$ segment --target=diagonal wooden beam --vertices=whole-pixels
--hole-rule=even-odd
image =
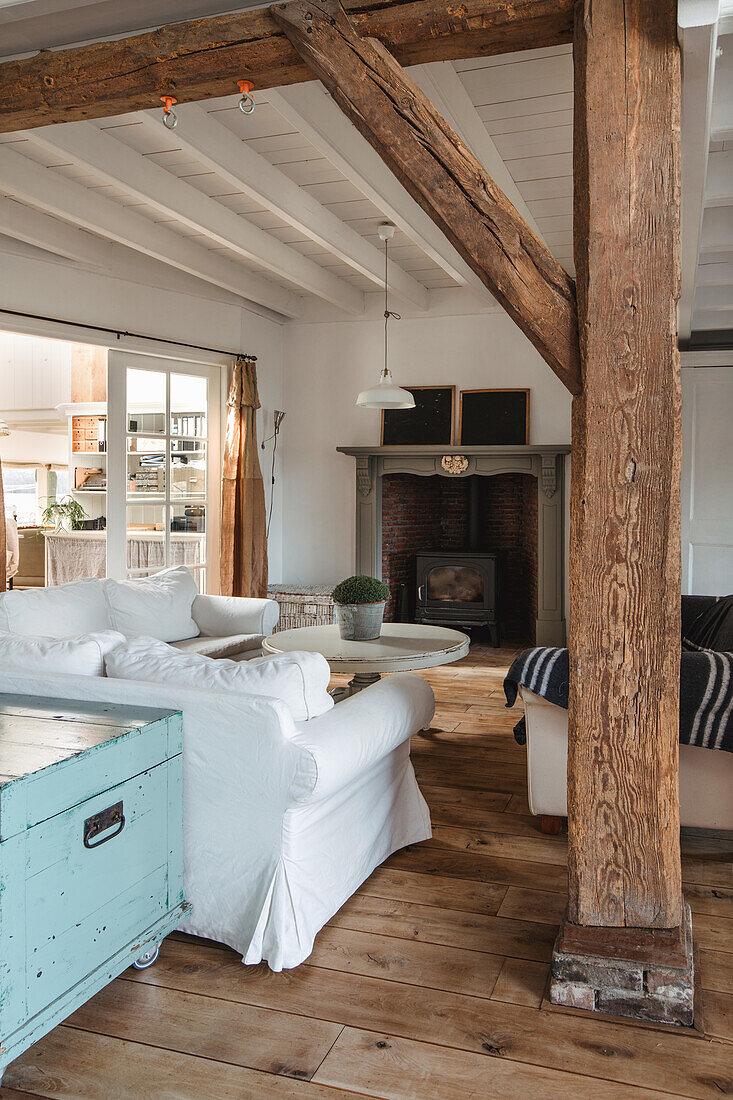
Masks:
[[[236,80],[247,76],[260,89],[312,80],[312,74],[265,8],[181,22],[123,39],[38,54],[0,65],[0,133],[61,122],[103,117],[157,106],[160,94],[172,94],[185,103],[236,93]],[[571,42],[573,0],[462,0],[461,5],[432,0],[345,0],[360,33],[377,37],[405,64],[481,56]]]
[[[360,38],[338,0],[297,1],[272,8],[272,15],[344,112],[457,249],[571,392],[581,392],[575,283],[530,228],[466,146],[380,42]]]

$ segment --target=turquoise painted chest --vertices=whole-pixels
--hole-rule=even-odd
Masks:
[[[0,1075],[12,1060],[133,963],[146,966],[155,959],[160,941],[179,924],[186,907],[183,897],[182,816],[182,719],[180,713],[112,704],[0,695]]]

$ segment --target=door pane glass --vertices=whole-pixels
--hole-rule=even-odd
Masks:
[[[427,583],[428,599],[440,601],[455,601],[465,603],[477,602],[484,603],[484,580],[482,574],[476,569],[467,566],[445,567],[432,568],[428,574]]]
[[[171,565],[182,565],[190,566],[203,565],[206,560],[206,512],[204,504],[173,504],[171,508]]]
[[[139,504],[135,503],[127,505],[127,568],[133,576],[149,575],[165,568],[165,505]]]
[[[205,437],[207,433],[207,380],[202,377],[186,375],[171,374],[170,382],[171,412],[171,425],[170,432],[171,436]]]
[[[127,442],[128,447],[127,462],[127,497],[134,495],[164,495],[166,486],[165,451],[161,449],[161,440],[137,437],[130,437]]]
[[[150,371],[127,368],[127,411],[128,431],[140,433],[165,434],[166,412],[166,374],[162,372]]]
[[[178,497],[189,500],[203,500],[206,495],[206,444],[186,439],[179,439],[171,441],[171,497],[174,503]]]

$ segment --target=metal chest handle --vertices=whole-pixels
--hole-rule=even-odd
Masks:
[[[126,822],[123,810],[123,802],[121,801],[86,819],[84,823],[83,838],[84,846],[88,849],[96,848],[119,835],[124,828]],[[92,843],[98,835],[115,827],[114,831]]]

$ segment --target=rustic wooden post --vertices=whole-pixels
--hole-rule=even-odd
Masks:
[[[679,209],[680,73],[675,0],[577,0],[575,34],[575,251],[583,392],[574,399],[570,555],[570,726],[568,768],[569,850],[569,908],[555,951],[552,998],[561,1003],[684,1024],[692,1021],[692,974],[682,896],[679,835],[678,744],[680,634],[680,500],[681,406],[675,311],[679,294]]]

